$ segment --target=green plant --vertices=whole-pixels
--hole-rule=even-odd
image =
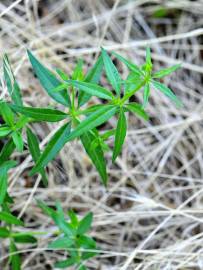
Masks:
[[[2,223],[0,229],[0,239],[8,239],[9,241],[9,259],[7,263],[7,265],[11,265],[11,269],[14,270],[20,270],[21,268],[21,259],[20,255],[18,251],[18,245],[26,244],[26,245],[30,244],[36,246],[38,240],[34,237],[32,232],[23,232],[16,230],[16,226],[19,227],[24,227],[24,223],[20,219],[15,217],[11,212],[10,208],[10,204],[14,202],[12,198],[6,192],[6,186],[1,184],[5,181],[6,176],[5,178],[1,177],[0,178],[1,185],[0,188],[1,192],[0,196],[1,200],[0,203],[1,207],[0,216],[0,222]],[[5,172],[7,173],[7,169],[15,164],[10,161],[3,163],[5,164],[0,167],[0,172]]]
[[[62,261],[56,262],[55,267],[58,268],[66,268],[75,265],[77,269],[86,270],[85,261],[94,256],[98,253],[96,243],[90,236],[85,234],[90,230],[92,222],[93,217],[92,213],[88,213],[83,219],[79,220],[76,214],[71,210],[68,212],[69,220],[68,222],[67,219],[59,202],[56,203],[56,210],[54,210],[41,201],[39,201],[38,204],[47,215],[50,216],[57,226],[58,226],[59,230],[56,234],[58,237],[54,241],[50,243],[48,247],[51,249],[62,250],[66,250],[68,253],[68,258]]]
[[[128,67],[129,73],[126,79],[122,79],[117,69],[106,50],[102,48],[101,53],[93,67],[85,75],[83,71],[83,61],[79,60],[71,75],[68,75],[58,68],[55,74],[51,72],[38,61],[29,50],[28,53],[33,69],[44,89],[54,100],[54,108],[37,108],[24,106],[19,86],[13,73],[7,56],[5,55],[3,61],[4,78],[11,101],[0,100],[0,112],[3,122],[0,126],[0,138],[4,145],[0,153],[0,220],[2,224],[0,231],[0,238],[10,238],[10,249],[11,253],[9,262],[14,270],[21,269],[20,257],[17,251],[17,244],[21,242],[36,244],[36,239],[31,233],[21,234],[17,232],[15,226],[24,226],[24,224],[11,213],[11,205],[13,200],[8,193],[8,174],[10,169],[17,166],[17,162],[11,159],[12,153],[16,150],[21,152],[27,148],[35,164],[30,173],[31,177],[36,173],[40,173],[44,186],[48,186],[48,178],[45,171],[48,163],[54,159],[65,144],[75,139],[80,139],[84,149],[99,173],[104,185],[108,183],[105,155],[105,151],[112,151],[107,143],[109,137],[114,137],[114,144],[112,156],[113,163],[122,150],[127,131],[127,124],[126,113],[130,112],[145,120],[149,118],[145,109],[148,103],[152,88],[158,90],[174,102],[179,107],[181,103],[172,90],[157,80],[178,69],[181,65],[176,65],[153,73],[153,66],[149,47],[146,51],[146,62],[140,67],[114,52],[111,54]],[[52,218],[58,227],[62,236],[51,244],[52,248],[64,248],[69,252],[69,257],[66,261],[57,263],[57,267],[76,265],[81,270],[87,269],[83,264],[84,260],[96,255],[96,244],[86,233],[90,227],[93,214],[89,214],[80,222],[72,210],[68,213],[71,221],[67,222],[59,202],[56,206],[56,211],[46,206],[43,202],[39,202],[40,207]],[[33,131],[32,124],[36,122],[63,122],[41,152],[37,135]],[[103,132],[99,132],[99,126],[107,122],[112,116],[117,116],[118,120],[116,126]],[[136,92],[143,89],[143,103],[139,104],[130,101]],[[104,70],[111,89],[107,89],[99,84],[103,71]],[[94,96],[100,100],[99,104],[90,105],[89,101]],[[57,103],[66,107],[63,111],[56,109]],[[26,141],[22,134],[26,133]]]
[[[157,72],[152,72],[152,62],[149,48],[146,49],[146,60],[145,64],[139,67],[116,53],[114,55],[129,68],[130,72],[126,80],[122,79],[116,67],[104,48],[95,64],[86,75],[82,71],[82,61],[78,62],[70,78],[62,70],[57,70],[60,80],[54,74],[49,71],[29,52],[28,53],[33,68],[42,85],[50,96],[57,102],[66,106],[67,111],[63,112],[56,109],[25,107],[17,103],[9,105],[11,109],[22,117],[25,116],[25,122],[29,119],[36,121],[57,122],[65,120],[67,122],[61,126],[53,136],[46,146],[43,152],[36,163],[30,174],[32,175],[43,169],[50,161],[54,159],[63,146],[68,142],[78,138],[80,139],[87,153],[97,169],[104,184],[107,185],[107,177],[106,164],[104,156],[104,151],[109,149],[104,142],[111,136],[115,136],[115,141],[112,160],[115,161],[117,157],[120,153],[125,139],[127,128],[125,113],[131,112],[144,119],[147,120],[148,116],[144,109],[148,102],[151,87],[157,89],[168,97],[178,106],[182,103],[169,88],[156,80],[165,76],[176,70],[181,65],[177,65]],[[116,128],[106,134],[100,134],[96,128],[100,125],[106,122],[114,115],[118,115],[118,122]],[[103,87],[98,84],[101,76],[103,67],[104,67],[107,78],[115,94],[108,89]],[[129,102],[129,99],[144,86],[143,102],[143,106],[134,102]],[[93,95],[108,102],[82,108],[83,107]],[[22,144],[19,139],[21,137],[12,139],[21,151],[22,149]],[[9,123],[11,126],[12,122],[10,119]],[[81,118],[85,115],[85,119]],[[8,130],[3,131],[8,133]]]

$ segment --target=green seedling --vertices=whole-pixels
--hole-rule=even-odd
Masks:
[[[64,260],[56,262],[55,265],[56,268],[68,268],[72,266],[77,267],[74,269],[86,270],[87,268],[85,265],[85,261],[97,255],[98,249],[95,240],[87,234],[91,228],[93,217],[92,213],[88,213],[85,217],[79,220],[76,214],[71,209],[68,213],[68,218],[64,213],[62,208],[59,202],[56,203],[56,211],[46,205],[43,201],[38,201],[38,204],[41,208],[54,222],[57,226],[59,230],[57,238],[49,244],[48,248],[55,250],[64,250],[68,252],[68,257]]]

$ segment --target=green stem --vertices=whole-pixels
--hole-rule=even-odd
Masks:
[[[125,102],[126,101],[132,96],[133,96],[135,92],[137,92],[140,88],[144,86],[146,82],[146,80],[143,81],[134,89],[125,95],[121,100],[120,106],[121,104],[122,106]]]
[[[71,92],[72,96],[72,110],[75,111],[75,92],[73,86],[72,88],[72,94]]]

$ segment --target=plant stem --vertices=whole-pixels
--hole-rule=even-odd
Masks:
[[[143,81],[134,89],[128,93],[121,99],[121,103],[120,103],[122,106],[125,102],[126,101],[132,96],[133,96],[135,92],[137,92],[140,88],[144,86],[146,82],[146,80]]]

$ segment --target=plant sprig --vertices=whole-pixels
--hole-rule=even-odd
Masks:
[[[181,65],[177,65],[154,72],[150,49],[146,48],[146,60],[142,66],[138,66],[122,56],[114,52],[111,54],[128,67],[129,73],[126,79],[123,79],[117,68],[106,50],[102,47],[100,56],[85,75],[83,68],[83,61],[79,60],[71,75],[57,68],[56,74],[47,69],[29,50],[28,54],[32,67],[42,86],[55,103],[55,108],[37,108],[24,106],[20,89],[13,72],[6,54],[3,59],[3,65],[4,79],[11,99],[9,103],[5,100],[0,100],[0,112],[3,122],[0,126],[0,139],[4,145],[0,152],[0,237],[9,239],[10,256],[8,262],[13,270],[21,270],[21,260],[18,250],[18,244],[36,244],[37,240],[32,232],[21,233],[16,230],[16,226],[24,226],[23,221],[17,218],[10,210],[13,199],[8,193],[8,178],[9,172],[13,167],[17,166],[17,162],[10,158],[15,150],[21,152],[26,148],[32,157],[34,165],[29,174],[40,173],[44,186],[48,185],[48,177],[46,173],[46,167],[57,155],[66,144],[76,139],[80,140],[87,154],[96,168],[105,186],[109,183],[106,165],[105,152],[111,150],[107,143],[110,137],[114,138],[112,159],[114,163],[122,151],[128,128],[126,113],[129,112],[146,121],[149,117],[146,110],[153,88],[162,93],[178,106],[183,105],[170,88],[158,80],[170,74],[178,69]],[[85,261],[97,254],[97,247],[95,241],[87,235],[91,225],[93,216],[90,212],[81,221],[73,211],[69,211],[68,215],[69,219],[65,215],[60,204],[56,203],[56,211],[47,206],[42,201],[39,205],[47,215],[51,217],[59,229],[60,236],[48,246],[54,249],[65,249],[68,253],[68,258],[64,261],[57,262],[55,267],[66,268],[73,265],[82,270],[86,270]],[[42,151],[40,147],[39,140],[33,129],[34,122],[62,122]],[[100,133],[99,126],[108,122],[113,116],[118,118],[116,125],[110,129]],[[143,104],[138,104],[129,100],[139,91],[143,91]],[[105,87],[99,83],[104,71],[110,86]],[[93,105],[88,102],[92,97],[96,97],[99,102]],[[57,109],[57,104],[64,105],[64,111]]]
[[[0,127],[0,136],[6,136],[10,134],[16,147],[19,151],[23,151],[23,141],[21,135],[21,129],[29,123],[34,121],[57,122],[61,121],[66,122],[56,132],[47,144],[41,155],[35,161],[36,163],[30,174],[32,175],[43,170],[44,167],[57,156],[58,152],[63,148],[65,144],[75,139],[80,139],[88,155],[97,169],[104,184],[107,185],[107,172],[104,151],[109,149],[103,141],[97,128],[114,116],[118,116],[118,120],[114,136],[115,138],[112,161],[115,162],[122,149],[125,139],[127,131],[127,123],[125,113],[129,111],[142,118],[148,120],[148,115],[144,109],[146,108],[152,88],[156,89],[172,100],[178,107],[181,103],[172,90],[157,80],[165,76],[178,69],[181,65],[177,65],[157,72],[153,72],[153,65],[149,48],[146,49],[146,62],[140,67],[114,52],[112,53],[116,58],[127,66],[129,70],[129,74],[124,81],[106,50],[102,47],[101,54],[95,64],[85,76],[83,70],[83,63],[80,59],[71,76],[66,74],[61,70],[57,70],[59,78],[51,72],[28,50],[28,55],[34,71],[43,87],[50,96],[58,103],[63,104],[68,110],[64,112],[57,109],[26,107],[22,105],[22,100],[19,91],[19,87],[13,87],[9,82],[14,79],[12,72],[8,73],[8,57],[5,57],[4,63],[5,77],[11,94],[15,91],[15,95],[11,95],[14,104],[1,103],[1,112],[6,124]],[[143,95],[143,105],[128,101],[136,92],[144,88]],[[99,84],[103,69],[112,88],[108,89]],[[89,106],[88,101],[93,96],[101,99],[101,103],[93,106]],[[14,120],[17,116],[20,120],[14,125]],[[28,138],[29,146],[31,143],[32,139]],[[92,141],[97,142],[92,145]],[[27,134],[31,136],[30,131]],[[81,116],[85,115],[85,119]],[[32,134],[33,140],[35,140]]]
[[[44,202],[38,200],[38,204],[44,212],[46,214],[51,217],[51,218],[58,227],[59,228],[59,232],[56,239],[49,244],[49,249],[58,250],[64,250],[68,252],[68,258],[64,260],[56,262],[55,265],[56,268],[66,268],[70,267],[74,265],[76,269],[85,270],[87,269],[85,265],[86,260],[90,259],[98,254],[98,249],[96,243],[93,238],[87,235],[88,231],[91,229],[91,225],[93,220],[93,215],[90,211],[86,216],[79,220],[77,216],[73,210],[68,211],[68,219],[65,215],[61,206],[59,202],[56,203],[56,210],[47,206]]]

